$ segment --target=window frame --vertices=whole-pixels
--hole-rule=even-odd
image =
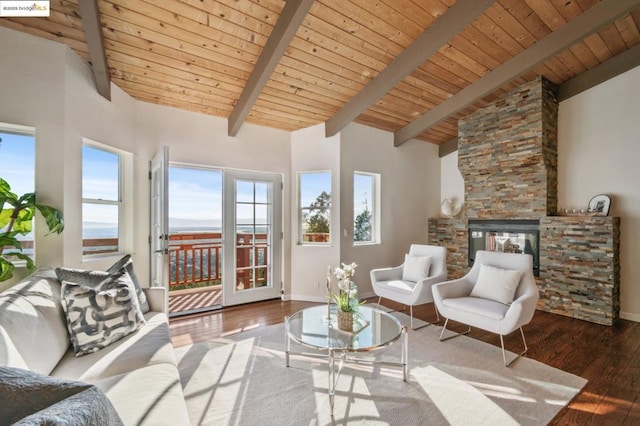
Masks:
[[[86,146],[101,151],[116,155],[118,159],[118,200],[108,200],[84,197],[84,180],[82,174],[85,166],[84,157],[81,151],[81,236],[84,234],[84,215],[82,211],[86,204],[97,205],[114,205],[118,207],[118,244],[116,250],[107,252],[91,254],[85,254],[84,237],[81,238],[80,248],[83,261],[114,256],[120,256],[125,252],[127,247],[132,247],[132,242],[130,237],[133,233],[128,231],[132,222],[132,218],[127,212],[127,206],[132,198],[132,194],[129,188],[133,185],[126,185],[132,175],[132,154],[105,144],[87,138],[83,138],[81,150]]]
[[[352,214],[353,226],[353,245],[356,246],[373,245],[381,243],[380,234],[381,236],[380,215],[380,205],[379,201],[380,197],[381,177],[379,173],[366,172],[357,170],[353,172],[353,206]],[[372,215],[371,233],[372,239],[369,241],[356,241],[355,222],[357,216],[356,213],[356,199],[355,182],[357,174],[358,175],[370,177],[372,180],[370,195],[371,199],[371,217]]]
[[[333,238],[332,225],[333,192],[333,178],[331,169],[325,170],[315,170],[301,171],[297,172],[297,204],[298,226],[298,245],[311,246],[331,246]],[[321,209],[328,212],[329,224],[329,233],[328,241],[322,242],[304,241],[304,232],[303,228],[304,220],[304,216],[303,212],[311,209],[308,206],[304,207],[301,205],[302,199],[302,179],[304,175],[309,175],[312,174],[326,174],[329,178],[329,185],[331,200],[329,206],[320,208]]]

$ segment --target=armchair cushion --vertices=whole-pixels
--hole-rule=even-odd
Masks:
[[[444,299],[443,304],[447,307],[488,318],[494,320],[502,320],[509,308],[507,305],[491,300],[472,297],[460,297],[456,298]]]
[[[481,264],[478,279],[470,294],[471,297],[487,299],[499,302],[507,305],[513,302],[515,293],[522,276],[522,271],[516,270],[508,270],[499,268],[484,264]]]
[[[416,282],[428,277],[431,263],[431,256],[415,256],[406,254],[403,270],[402,279],[404,281]]]
[[[385,286],[388,290],[397,291],[403,293],[410,294],[414,291],[416,284],[415,282],[406,281],[400,280],[393,280],[389,281],[385,281],[377,283],[381,286]]]

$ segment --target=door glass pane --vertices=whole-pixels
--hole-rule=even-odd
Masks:
[[[247,202],[250,203],[254,202],[254,183],[246,181],[236,181],[236,202],[241,203]]]
[[[236,223],[239,225],[254,225],[254,204],[236,204]]]
[[[169,170],[169,284],[169,311],[173,314],[183,311],[198,311],[219,306],[221,301],[223,255],[222,238],[222,172],[218,170],[171,166]]]
[[[258,203],[267,203],[268,201],[268,184],[266,183],[256,182],[255,185],[255,202]]]
[[[272,286],[268,272],[270,268],[269,258],[271,228],[270,219],[272,212],[271,197],[272,183],[268,182],[258,182],[236,181],[236,276],[236,291]],[[251,187],[251,198],[247,195]]]
[[[268,205],[256,205],[255,208],[255,224],[258,225],[263,225],[268,224]]]

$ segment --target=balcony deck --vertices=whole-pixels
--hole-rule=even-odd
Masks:
[[[185,314],[200,312],[215,307],[220,307],[222,302],[221,285],[212,285],[214,286],[177,290],[171,290],[169,293],[169,314],[174,315],[178,313]]]

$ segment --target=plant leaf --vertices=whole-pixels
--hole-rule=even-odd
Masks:
[[[11,192],[11,188],[7,181],[1,178],[0,179],[0,206],[4,205],[5,202],[7,202],[14,206],[18,204],[18,198],[15,193]]]
[[[55,233],[60,234],[64,229],[64,220],[62,212],[59,210],[50,206],[38,204],[34,205],[41,213],[45,219],[50,233]]]
[[[13,231],[21,233],[23,236],[31,232],[33,225],[33,218],[35,210],[33,206],[25,206],[18,212],[18,216],[15,221],[13,227]]]
[[[3,227],[7,226],[11,219],[14,210],[15,209],[12,208],[8,209],[4,209],[0,211],[0,229],[5,228]]]
[[[14,237],[15,233],[11,232],[13,233],[6,233],[0,234],[0,247],[4,247],[9,246],[16,248],[14,249],[22,250],[22,247],[21,242]]]
[[[19,198],[18,202],[20,205],[31,206],[35,205],[35,201],[36,197],[34,192],[29,192],[31,193],[26,193]]]
[[[13,271],[16,267],[11,262],[7,260],[2,256],[0,256],[0,282],[10,279],[13,275]]]
[[[33,272],[35,269],[35,264],[32,258],[28,255],[23,253],[17,252],[11,252],[3,255],[3,256],[8,257],[16,257],[26,262],[26,266],[29,271],[29,272]]]

